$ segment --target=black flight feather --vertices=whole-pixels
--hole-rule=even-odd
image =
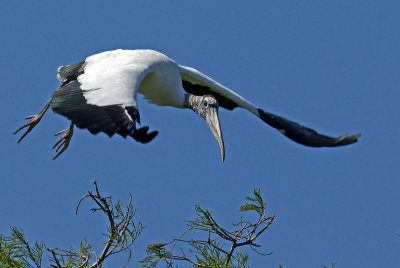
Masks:
[[[345,134],[336,138],[323,135],[318,133],[314,130],[284,118],[262,110],[263,109],[258,109],[261,118],[264,122],[280,131],[283,134],[290,139],[298,143],[306,146],[315,147],[333,147],[346,145],[351,144],[357,141],[361,134],[358,134],[349,136]]]
[[[78,128],[87,128],[92,134],[96,134],[100,132],[104,132],[111,137],[116,133],[124,137],[131,136],[137,141],[142,143],[146,143],[152,140],[159,132],[155,132],[147,133],[148,128],[144,128],[136,129],[135,123],[139,118],[139,113],[135,107],[123,107],[117,104],[104,106],[99,106],[87,103],[82,90],[78,81],[72,81],[59,87],[53,95],[51,103],[51,107],[53,111],[66,117],[72,121]],[[69,79],[74,76],[70,73],[65,79]]]

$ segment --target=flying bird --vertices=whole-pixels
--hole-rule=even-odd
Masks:
[[[357,141],[361,134],[351,135],[344,134],[338,137],[330,137],[318,133],[314,130],[257,107],[236,93],[193,68],[179,65],[162,53],[152,50],[119,50],[108,51],[93,55],[78,63],[71,65],[59,67],[57,77],[61,84],[39,114],[26,117],[31,120],[20,127],[14,134],[26,128],[18,143],[36,126],[50,107],[56,113],[67,117],[70,121],[69,127],[55,134],[57,136],[63,134],[52,148],[57,150],[53,160],[63,153],[68,147],[73,134],[74,126],[83,129],[88,129],[93,135],[103,131],[110,137],[116,133],[125,138],[129,136],[141,143],[148,143],[156,137],[159,132],[155,131],[149,132],[149,126],[140,127],[140,115],[137,100],[137,93],[141,94],[151,103],[161,106],[170,106],[181,109],[190,109],[205,119],[219,145],[222,161],[225,157],[224,143],[218,114],[219,106],[229,110],[239,107],[246,109],[269,125],[275,128],[288,138],[302,145],[313,147],[333,147],[351,144]]]

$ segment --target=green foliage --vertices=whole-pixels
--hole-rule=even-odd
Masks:
[[[197,217],[193,220],[187,221],[187,229],[181,236],[167,243],[149,245],[146,252],[148,256],[141,261],[145,267],[154,267],[160,262],[164,262],[169,267],[174,267],[174,261],[184,261],[189,263],[194,267],[220,267],[239,268],[249,267],[248,264],[249,255],[234,251],[239,247],[248,246],[258,254],[269,255],[258,252],[255,248],[260,246],[255,244],[255,240],[266,230],[275,218],[275,216],[266,217],[266,206],[260,194],[260,190],[254,189],[254,197],[246,197],[250,202],[241,206],[239,210],[242,212],[247,212],[252,211],[258,213],[258,219],[253,222],[241,218],[239,222],[232,226],[237,229],[230,231],[217,223],[211,212],[206,209],[202,209],[200,205],[196,205],[195,209]],[[205,236],[208,238],[199,240],[193,239],[185,240],[183,237],[190,232],[194,236]],[[180,244],[179,253],[174,250],[178,243]]]
[[[22,230],[16,227],[11,227],[11,236],[7,237],[0,235],[0,261],[1,267],[40,267],[42,262],[42,258],[44,250],[44,242],[35,242],[33,246],[27,241],[24,234]]]
[[[266,206],[260,193],[260,189],[254,189],[253,196],[246,196],[247,202],[239,208],[239,212],[254,212],[258,215],[257,219],[252,221],[242,216],[237,223],[232,224],[233,231],[219,225],[209,210],[203,209],[199,205],[195,205],[196,218],[186,222],[187,228],[181,236],[166,243],[149,244],[146,251],[147,255],[141,262],[144,267],[155,267],[161,262],[168,267],[178,267],[177,261],[185,262],[192,267],[225,268],[248,268],[249,255],[235,250],[240,247],[247,246],[259,254],[268,255],[272,253],[263,254],[255,249],[261,246],[255,243],[256,239],[268,228],[276,216],[266,216]],[[109,223],[105,234],[106,241],[100,255],[92,251],[93,246],[84,239],[78,248],[72,247],[66,250],[46,248],[44,242],[36,242],[32,244],[28,242],[23,231],[16,227],[11,227],[11,236],[0,235],[0,268],[12,268],[53,267],[57,268],[72,267],[87,268],[102,267],[104,260],[112,255],[124,252],[128,253],[127,265],[131,259],[132,253],[130,248],[136,239],[142,232],[145,227],[139,222],[135,224],[133,218],[136,212],[132,204],[132,195],[127,206],[124,207],[120,200],[114,205],[111,196],[103,198],[95,181],[95,193],[90,191],[79,201],[76,211],[77,213],[81,202],[87,198],[91,198],[97,206],[91,210],[95,212],[101,211],[107,218]],[[332,263],[329,267],[323,266],[323,268],[335,268],[336,263]],[[190,233],[193,237],[187,240],[183,238]],[[45,249],[50,254],[44,255]],[[193,239],[201,236],[203,239]],[[283,264],[278,267],[283,268]]]
[[[191,246],[195,249],[190,251],[195,254],[196,259],[196,263],[204,266],[202,267],[211,267],[215,268],[222,267],[234,268],[249,267],[247,264],[249,256],[240,252],[236,253],[228,259],[228,255],[223,253],[220,249],[223,246],[216,243],[202,244],[196,243],[196,241],[192,241]]]
[[[122,210],[122,203],[119,201],[114,205],[111,197],[103,197],[99,192],[96,182],[94,182],[95,186],[95,193],[90,192],[81,199],[78,204],[77,211],[82,200],[87,198],[91,198],[97,206],[91,210],[95,212],[100,211],[107,217],[109,224],[105,235],[107,240],[100,254],[92,251],[93,246],[85,240],[81,241],[79,248],[73,247],[67,250],[46,248],[43,242],[35,242],[33,246],[26,240],[23,231],[15,227],[11,227],[11,237],[0,235],[0,267],[5,268],[21,268],[42,267],[43,259],[49,266],[57,268],[72,267],[87,268],[102,267],[103,261],[112,255],[122,252],[128,253],[128,263],[131,257],[131,246],[144,228],[141,222],[135,224],[133,220],[136,211],[133,207],[132,202],[132,196],[130,196],[129,204]],[[45,248],[51,254],[43,258]]]
[[[74,247],[67,250],[59,249],[52,249],[48,248],[47,250],[52,254],[52,258],[49,259],[50,263],[55,267],[90,267],[89,264],[92,258],[91,249],[94,247],[85,240],[82,240],[79,249]]]
[[[239,211],[243,212],[248,211],[255,211],[261,215],[265,210],[266,208],[262,198],[260,194],[260,189],[254,189],[253,194],[254,192],[254,197],[252,197],[246,196],[246,199],[252,202],[250,203],[246,203],[246,204],[241,206],[239,210]]]

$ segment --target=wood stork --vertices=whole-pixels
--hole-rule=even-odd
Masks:
[[[62,82],[50,100],[39,114],[27,117],[30,121],[19,128],[14,134],[27,127],[25,132],[18,141],[18,143],[38,124],[49,107],[55,112],[68,118],[71,122],[68,128],[55,134],[56,136],[64,134],[53,147],[56,151],[55,159],[68,148],[73,132],[74,124],[79,128],[88,129],[93,135],[103,131],[110,137],[117,133],[125,138],[129,135],[138,142],[145,143],[149,142],[159,133],[156,131],[149,132],[149,127],[136,128],[136,123],[140,124],[140,117],[137,101],[137,93],[142,94],[149,102],[162,106],[170,106],[183,109],[188,107],[205,119],[219,145],[223,162],[225,157],[224,144],[218,114],[218,108],[222,107],[228,110],[232,110],[237,107],[244,108],[295,142],[312,147],[333,147],[355,143],[361,134],[349,135],[345,134],[335,138],[320,134],[312,129],[268,112],[257,107],[236,93],[196,70],[192,68],[179,65],[162,53],[151,50],[119,50],[104,52],[90,56],[83,61],[72,65],[59,67],[57,78]]]

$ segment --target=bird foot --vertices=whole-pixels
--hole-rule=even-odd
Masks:
[[[56,152],[58,152],[53,159],[54,160],[64,152],[68,147],[71,139],[73,135],[73,124],[71,123],[69,127],[69,128],[66,129],[58,132],[54,135],[57,136],[58,136],[64,133],[65,133],[56,143],[52,148],[53,149],[57,148],[56,149]]]
[[[48,109],[50,105],[50,102],[46,104],[46,105],[39,114],[26,117],[27,120],[31,119],[30,121],[23,125],[13,133],[14,135],[16,134],[23,129],[27,127],[29,127],[28,128],[20,138],[18,141],[19,144],[25,136],[38,124]]]
[[[12,134],[16,134],[23,129],[27,127],[29,127],[28,128],[20,138],[18,141],[19,144],[25,136],[39,123],[43,116],[43,113],[42,115],[38,114],[40,115],[34,115],[26,117],[27,120],[31,119],[30,121],[22,126]]]

